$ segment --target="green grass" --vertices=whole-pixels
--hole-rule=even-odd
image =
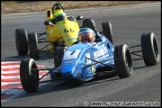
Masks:
[[[11,4],[19,2],[17,1],[1,1],[1,3],[7,4]]]
[[[34,1],[1,1],[1,3],[8,4],[13,4],[18,3],[31,2],[36,2]]]

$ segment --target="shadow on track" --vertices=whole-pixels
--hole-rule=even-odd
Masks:
[[[94,79],[90,81],[85,82],[75,83],[67,84],[63,82],[50,82],[44,85],[42,86],[44,87],[40,87],[37,92],[31,93],[26,93],[22,96],[24,97],[22,98],[27,97],[40,95],[47,94],[53,92],[59,92],[65,90],[71,90],[77,88],[79,88],[92,85],[99,84],[101,83],[114,81],[119,79],[120,78],[116,77],[116,73],[108,73],[108,74],[103,76],[99,76]],[[22,97],[18,97],[16,98],[20,98]]]

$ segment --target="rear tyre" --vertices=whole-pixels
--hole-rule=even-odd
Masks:
[[[62,60],[64,53],[64,47],[56,46],[58,47],[55,47],[54,61],[55,67],[56,68],[60,66],[61,66]]]
[[[142,34],[141,39],[141,47],[144,61],[146,65],[146,66],[150,66],[155,65],[159,62],[160,56],[159,51],[159,47],[157,39],[154,33],[152,32],[146,34]]]
[[[15,32],[15,37],[16,45],[18,56],[26,55],[28,52],[28,40],[27,31],[25,29],[21,28],[22,29],[16,29]]]
[[[113,38],[111,37],[113,37],[112,24],[109,22],[103,22],[102,25],[103,35],[107,37],[110,41],[113,45]]]
[[[29,93],[34,92],[36,92],[38,88],[39,84],[39,78],[38,69],[36,64],[34,60],[30,58],[25,58],[27,59],[22,60],[20,66],[20,77],[22,85],[24,90]]]
[[[35,33],[29,33],[28,35],[29,41],[29,45],[30,57],[36,60],[37,59],[39,59],[38,50],[38,43],[37,34]]]
[[[115,48],[114,55],[114,59],[116,71],[119,77],[122,78],[129,77],[132,73],[133,71],[132,60],[130,51],[127,45],[125,44],[121,44],[123,45],[117,46]]]

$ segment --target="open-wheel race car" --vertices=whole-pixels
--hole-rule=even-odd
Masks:
[[[44,23],[46,26],[46,31],[42,33],[37,33],[35,32],[31,33],[27,33],[27,30],[23,28],[20,28],[15,30],[15,36],[17,52],[19,56],[20,56],[28,54],[28,47],[29,49],[29,53],[31,58],[36,59],[34,60],[39,59],[39,52],[40,52],[46,48],[49,47],[50,50],[48,50],[52,55],[54,52],[58,52],[57,49],[58,49],[58,45],[61,44],[65,46],[69,46],[76,42],[78,37],[78,32],[80,29],[78,22],[78,21],[83,19],[83,16],[79,16],[75,18],[72,16],[67,16],[62,5],[63,4],[57,3],[53,5],[52,9],[48,9],[47,12],[47,19]],[[40,49],[38,49],[38,43],[48,43],[47,45]],[[44,35],[46,35],[46,37],[41,37]],[[54,56],[57,58],[60,58],[58,57]]]
[[[114,46],[112,36],[112,27],[110,22],[108,22],[102,23],[103,31],[101,32],[98,31],[93,20],[91,19],[86,19],[84,25],[83,23],[83,28],[88,27],[92,29],[95,33],[96,34],[94,42],[86,42],[84,43],[79,41],[72,45],[67,48],[64,53],[60,66],[56,68],[38,69],[35,60],[31,58],[27,58],[21,61],[20,68],[20,76],[22,85],[25,91],[29,93],[34,92],[38,91],[39,83],[44,83],[40,81],[44,76],[43,75],[40,79],[39,76],[39,71],[44,70],[49,70],[49,72],[45,75],[49,74],[51,79],[47,81],[59,81],[57,80],[64,81],[65,83],[80,82],[84,82],[89,81],[95,78],[99,75],[104,75],[107,73],[112,72],[116,73],[119,77],[119,78],[123,78],[131,76],[133,71],[132,60],[131,54],[138,56],[143,57],[146,66],[150,66],[155,65],[158,63],[160,58],[158,42],[156,37],[154,33],[153,32],[141,34],[141,44],[139,45],[128,47],[128,45],[124,44]],[[141,51],[135,51],[131,52],[130,49],[135,47],[141,47]],[[136,54],[140,52],[142,52],[142,54]]]

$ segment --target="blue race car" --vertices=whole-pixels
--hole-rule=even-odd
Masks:
[[[100,74],[106,74],[104,73],[114,72],[121,78],[129,77],[132,74],[133,70],[131,54],[142,57],[140,56],[142,55],[135,54],[140,51],[136,51],[132,52],[131,53],[130,48],[141,46],[141,50],[144,61],[147,66],[156,65],[159,61],[160,56],[159,53],[158,43],[155,34],[152,32],[146,34],[142,34],[141,39],[141,45],[137,45],[135,46],[129,47],[125,44],[113,46],[112,31],[112,27],[110,22],[108,22],[102,23],[103,30],[102,32],[98,32],[97,27],[96,29],[94,20],[90,19],[85,19],[83,22],[83,26],[82,28],[88,27],[92,29],[95,33],[96,37],[94,42],[88,42],[84,43],[79,41],[66,49],[63,55],[62,59],[61,66],[57,68],[47,69],[38,69],[35,61],[31,58],[27,58],[21,61],[20,68],[20,76],[22,84],[23,87],[26,92],[37,92],[40,81],[44,76],[41,78],[39,78],[39,71],[44,70],[50,70],[48,71],[50,72],[45,75],[50,74],[51,80],[49,81],[56,81],[60,80],[66,82],[64,83],[80,82],[89,81],[93,79]]]

